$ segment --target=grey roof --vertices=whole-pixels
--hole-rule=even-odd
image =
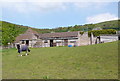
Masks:
[[[26,39],[30,40],[35,39],[32,37],[36,37],[35,36],[40,39],[43,38],[48,38],[61,37],[77,37],[79,32],[80,31],[69,32],[65,32],[53,33],[49,33],[39,34],[35,31],[31,30],[33,29],[28,29],[25,33],[20,35],[17,37],[16,36],[16,40],[15,43],[19,42],[21,40],[28,40]]]
[[[39,38],[43,38],[54,37],[77,37],[78,36],[78,32],[80,31],[76,31],[72,32],[63,32],[55,33],[51,33],[39,34]]]
[[[24,34],[20,34],[20,35],[16,37],[15,43],[20,42],[18,41],[25,39],[23,40],[28,40],[26,39],[30,40],[35,39],[32,37],[36,36],[36,38],[39,34],[35,31],[33,31],[33,30],[29,28]]]

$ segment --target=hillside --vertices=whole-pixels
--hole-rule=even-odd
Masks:
[[[40,29],[32,28],[34,30],[40,33],[45,33],[56,32],[60,32],[75,31],[89,31],[96,27],[100,27],[104,29],[113,29],[120,30],[118,26],[118,21],[116,20],[112,21],[110,21],[94,24],[92,24],[78,25],[66,27],[59,27],[52,29]],[[20,25],[14,24],[4,21],[0,21],[0,23],[3,23],[1,24],[0,25],[0,32],[2,29],[2,43],[3,45],[7,45],[9,41],[11,43],[15,41],[15,37],[19,35],[20,34],[24,33],[28,28],[31,28],[31,27]]]
[[[15,41],[15,37],[22,33],[24,33],[28,28],[28,27],[14,24],[2,21],[2,43],[3,45],[7,45],[9,41],[11,43]]]
[[[106,43],[93,45],[77,47],[65,47],[39,48],[32,48],[30,49],[31,51],[28,56],[22,56],[24,57],[17,56],[18,54],[16,49],[3,49],[2,56],[2,63],[3,61],[2,70],[2,78],[5,79],[46,79],[44,78],[49,79],[118,79],[118,42],[112,42],[110,43]]]
[[[74,31],[83,31],[90,30],[96,27],[100,27],[104,29],[113,29],[120,30],[118,26],[119,23],[120,25],[120,21],[116,20],[112,20],[114,21],[108,21],[94,24],[90,24],[80,25],[71,26],[65,27],[59,27],[52,29],[38,29],[30,27],[31,29],[32,28],[34,30],[38,31],[40,33],[48,33],[52,31],[55,32],[61,32]],[[4,21],[0,21],[1,24],[2,22],[2,27],[7,27],[8,29],[10,24],[10,26],[14,26],[18,28],[18,30],[21,26],[23,28],[21,28],[24,33],[24,31],[23,30],[27,28],[30,28],[27,26],[19,25],[11,23]],[[1,29],[1,25],[0,23],[0,27]]]
[[[120,24],[120,19],[119,21],[117,20],[113,20],[115,21],[110,21],[98,23],[97,22],[96,27],[100,27],[104,29],[113,29],[120,30],[120,26],[119,28]]]

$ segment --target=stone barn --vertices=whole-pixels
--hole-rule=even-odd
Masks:
[[[74,46],[87,45],[89,44],[89,40],[88,35],[89,34],[85,33],[82,35],[81,36],[80,31],[76,31],[72,32],[67,32],[53,33],[49,33],[41,34],[39,35],[39,39],[43,40],[42,41],[42,47],[46,47],[61,46],[66,46],[70,45]]]
[[[91,32],[91,37],[88,37],[88,32],[84,32],[83,34],[80,34],[81,31],[67,32],[62,32],[52,33],[48,33],[40,34],[35,31],[33,31],[33,30],[29,28],[24,34],[20,34],[17,38],[16,36],[15,46],[16,45],[22,42],[22,41],[26,43],[29,47],[47,47],[62,46],[69,46],[67,45],[78,46],[89,45],[96,44],[104,42],[108,42],[117,41],[118,39],[118,35],[101,35],[97,37],[94,37],[92,33]]]
[[[89,39],[88,34],[86,31],[85,33],[81,35],[80,32],[81,31],[67,32],[51,33],[38,34],[37,32],[32,30],[32,29],[29,28],[24,34],[21,34],[17,37],[16,38],[15,45],[21,43],[23,41],[30,47],[47,47],[62,46],[66,46],[70,45],[74,46],[89,45],[90,43],[90,37]]]
[[[99,41],[103,43],[116,41],[118,40],[118,34],[103,34],[105,35],[100,35],[99,37]]]
[[[30,47],[34,47],[32,46],[36,43],[39,36],[39,34],[35,31],[33,31],[33,30],[29,28],[24,34],[20,34],[17,38],[16,36],[15,45],[22,43],[20,42],[25,42],[25,44],[26,44]]]

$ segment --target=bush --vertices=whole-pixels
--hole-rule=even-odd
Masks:
[[[102,34],[116,34],[116,30],[112,29],[107,29],[103,30],[93,30],[88,32],[88,35],[90,38],[91,34],[92,32],[93,34],[93,36],[100,36]]]
[[[79,33],[82,35],[85,33],[82,31]]]

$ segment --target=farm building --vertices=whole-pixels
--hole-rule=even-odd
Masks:
[[[113,35],[115,34],[104,34],[97,37],[98,39],[99,37],[99,41],[104,43],[109,42],[117,41],[118,39],[118,34]]]
[[[62,46],[66,46],[70,45],[75,46],[80,46],[84,45],[97,44],[103,42],[110,42],[118,40],[118,36],[117,34],[115,35],[103,35],[96,37],[93,36],[93,34],[91,34],[91,37],[88,37],[88,32],[84,32],[83,34],[80,34],[80,31],[68,32],[51,33],[38,34],[37,32],[32,30],[32,29],[29,28],[25,33],[20,35],[17,37],[16,38],[15,45],[16,45],[22,42],[23,41],[30,47],[47,47]]]
[[[29,28],[24,34],[20,34],[17,38],[16,36],[15,45],[21,43],[21,42],[25,42],[29,47],[33,47],[33,45],[37,42],[39,34],[35,31],[33,31],[33,30]]]
[[[119,34],[102,34],[99,36],[95,37],[92,35],[91,34],[90,40],[90,44],[95,44],[104,43],[111,42],[115,41],[120,40]]]
[[[62,46],[66,46],[70,45],[74,46],[87,45],[89,44],[89,39],[86,32],[85,34],[84,32],[84,35],[82,35],[81,36],[80,31],[77,31],[73,32],[66,32],[54,33],[50,33],[40,34],[39,36],[39,40],[40,38],[43,42],[44,43],[42,47],[46,46],[45,47]]]
[[[68,32],[52,33],[39,34],[35,31],[31,30],[33,29],[29,29],[23,34],[22,34],[17,37],[16,38],[15,45],[21,43],[23,41],[30,47],[46,47],[61,46],[66,46],[70,45],[75,46],[88,45],[90,44],[89,40],[90,42],[88,35],[88,34],[86,31],[85,33],[81,35],[80,32],[81,31]]]

